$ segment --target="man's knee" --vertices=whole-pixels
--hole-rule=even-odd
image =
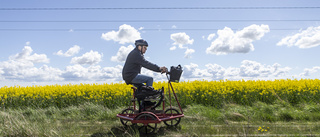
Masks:
[[[150,77],[150,80],[153,81],[153,77]]]
[[[153,77],[149,77],[147,81],[149,82],[153,82]]]
[[[147,86],[152,86],[153,84],[153,77],[148,77],[147,83],[146,81]]]

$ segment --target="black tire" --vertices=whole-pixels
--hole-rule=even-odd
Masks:
[[[125,126],[132,126],[133,124],[132,125],[131,121],[123,119],[120,118],[121,123]],[[124,110],[120,113],[123,114],[127,114],[127,116],[130,114],[134,114],[134,110],[130,108]]]
[[[181,119],[182,118],[175,118],[175,119],[164,121],[164,123],[168,126],[176,126],[180,123]],[[178,110],[173,108],[168,108],[170,109],[166,109],[165,114],[180,114]]]
[[[137,125],[139,133],[144,134],[148,134],[153,133],[155,132],[157,127],[157,123],[149,123],[146,125],[145,125],[142,123],[137,123]],[[135,119],[138,120],[157,120],[157,119],[154,115],[146,113],[140,115]]]

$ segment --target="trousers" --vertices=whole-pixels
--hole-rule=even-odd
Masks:
[[[146,83],[146,86],[152,86],[153,84],[153,78],[152,77],[140,74],[139,74],[130,82],[133,83],[134,86],[139,85],[141,85],[141,83]]]

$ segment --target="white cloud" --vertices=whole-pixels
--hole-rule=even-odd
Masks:
[[[175,50],[176,48],[176,46],[172,46],[171,48],[170,46],[170,50]]]
[[[316,47],[320,45],[320,26],[316,27],[309,27],[305,30],[299,32],[299,33],[289,36],[286,37],[281,40],[276,44],[279,46],[287,45],[288,47],[295,46],[299,47],[300,48],[309,48]]]
[[[132,45],[127,46],[129,47],[122,46],[120,47],[116,55],[117,56],[112,56],[111,59],[111,61],[118,62],[123,62],[125,61],[127,56],[134,48]]]
[[[114,67],[104,67],[103,70],[104,74],[104,78],[113,78],[117,79],[122,80],[122,72],[123,66],[119,65],[118,65]]]
[[[45,54],[35,54],[37,53],[32,54],[33,50],[30,46],[25,46],[21,52],[8,58],[10,59],[9,60],[1,62],[0,63],[0,72],[2,76],[2,80],[11,80],[32,81],[43,81],[58,80],[62,80],[62,78],[58,76],[62,73],[62,71],[56,68],[50,67],[46,65],[44,65],[38,68],[33,64],[38,63],[49,63],[49,60]],[[30,41],[25,44],[30,45]]]
[[[204,79],[208,77],[212,77],[212,73],[211,75],[206,69],[199,69],[197,64],[191,63],[189,64],[191,65],[184,65],[183,71],[184,69],[183,76],[185,76],[185,78],[191,78],[189,79],[196,78]]]
[[[208,35],[207,40],[211,41],[216,35],[214,32],[213,34],[209,34],[209,37]]]
[[[120,43],[121,44],[130,43],[134,43],[136,39],[141,39],[140,32],[133,27],[129,25],[125,24],[124,24],[120,26],[118,31],[112,31],[105,33],[102,34],[101,38],[107,40],[107,41],[112,40]],[[141,26],[140,28],[142,28]]]
[[[34,64],[29,62],[29,63],[11,60],[8,61],[2,62],[1,63],[0,67],[3,71],[3,72],[2,76],[6,79],[14,80],[29,81],[43,81],[58,80],[62,80],[62,79],[59,75],[63,72],[57,68],[50,67],[46,65],[41,66],[43,67],[38,68],[34,66]]]
[[[254,47],[252,43],[254,40],[258,40],[262,38],[264,34],[269,32],[270,30],[268,25],[260,25],[253,24],[253,25],[246,27],[243,29],[239,31],[235,32],[230,28],[226,27],[222,30],[218,30],[217,34],[218,36],[211,44],[211,46],[206,49],[206,53],[208,54],[212,54],[221,55],[232,53],[247,53],[254,50]],[[208,37],[208,39],[213,38],[211,33],[211,37]]]
[[[185,33],[173,33],[175,34],[171,34],[170,38],[174,41],[173,45],[179,45],[177,46],[181,49],[186,49],[184,58],[191,58],[191,54],[195,52],[195,50],[184,46],[184,45],[191,44],[189,45],[193,44],[194,40],[189,38],[191,37],[189,36]],[[176,46],[173,46],[169,49],[171,50],[175,50],[176,48]]]
[[[102,61],[102,57],[103,55],[98,53],[97,51],[92,51],[91,49],[91,51],[86,53],[79,57],[75,57],[71,59],[71,63],[74,64],[79,64],[83,65],[85,64],[92,65],[97,64]]]
[[[180,45],[193,44],[194,40],[189,38],[191,37],[189,36],[185,33],[184,32],[182,33],[177,33],[171,34],[170,38],[174,41],[173,45]]]
[[[64,53],[62,52],[64,51],[60,50],[56,53],[55,54],[60,56],[69,57],[74,55],[78,53],[79,53],[80,49],[81,48],[77,45],[75,45],[72,47]]]
[[[49,63],[49,60],[45,54],[36,54],[38,53],[31,54],[33,51],[31,47],[29,46],[25,46],[22,51],[22,52],[8,58],[11,60],[24,61],[26,62],[29,61],[33,63]]]
[[[287,73],[292,69],[288,67],[282,67],[282,69],[278,63],[276,63],[272,65],[264,65],[258,62],[254,61],[245,60],[240,63],[242,64],[240,67],[236,68],[233,67],[225,68],[220,65],[216,64],[207,64],[205,69],[199,69],[198,65],[193,63],[190,63],[190,65],[184,65],[184,71],[183,75],[184,79],[190,80],[201,79],[212,80],[233,79],[237,80],[244,79],[249,79],[278,78],[285,77]]]
[[[191,54],[195,52],[195,50],[193,49],[188,49],[190,48],[186,49],[185,54],[185,56],[183,57],[187,58],[191,58]]]
[[[207,68],[207,72],[215,79],[220,79],[224,78],[224,75],[226,72],[225,68],[224,68],[221,66],[217,64],[208,64],[204,66],[208,67]]]
[[[280,68],[281,65],[277,63],[273,64],[272,66],[268,65],[263,65],[260,63],[254,61],[244,60],[243,62],[242,60],[242,65],[240,67],[240,76],[243,77],[263,77],[275,76],[277,77],[286,74],[292,68],[287,67],[283,68]]]
[[[115,82],[122,81],[122,76],[121,74],[122,70],[122,66],[119,65],[114,67],[102,67],[98,65],[93,65],[100,62],[102,55],[97,52],[91,51],[84,54],[80,57],[74,57],[72,61],[75,65],[68,66],[63,70],[46,65],[36,67],[35,64],[38,63],[48,62],[45,54],[40,54],[32,53],[32,48],[28,46],[23,48],[22,52],[16,54],[9,57],[9,60],[0,62],[0,80],[12,82],[12,81],[21,82],[27,82],[31,83],[38,82],[65,82],[88,81],[93,82],[98,81],[102,81]],[[91,66],[85,67],[79,64],[88,64]]]
[[[233,67],[229,67],[225,69],[225,72],[223,76],[223,79],[238,80],[243,79],[243,78],[239,76],[240,72],[240,68]],[[223,67],[222,69],[224,69]]]
[[[273,69],[273,74],[272,75],[276,77],[279,77],[287,75],[287,73],[292,69],[289,67],[284,67],[282,68],[280,67],[281,65],[277,63],[276,63],[272,65]]]
[[[87,68],[84,67],[78,64],[71,66],[67,66],[62,76],[63,77],[67,80],[73,81],[86,80],[93,79],[95,76],[96,78],[100,76],[100,71],[101,67],[99,66],[90,66]]]
[[[1,75],[5,73],[2,69],[3,68],[0,68],[0,81],[5,80],[5,77],[3,76]]]
[[[170,28],[175,29],[178,27],[175,25],[174,25]]]
[[[302,77],[307,77],[312,75],[310,74],[316,73],[320,70],[320,66],[316,66],[312,68],[305,68],[303,72],[298,76]]]
[[[119,78],[123,78],[121,76],[122,66],[119,65],[115,67],[109,67],[101,68],[101,66],[97,65],[92,65],[88,67],[84,67],[78,64],[71,66],[67,66],[63,74],[62,75],[63,78],[68,81],[103,81],[107,79],[113,79],[118,81],[122,80]]]
[[[40,79],[35,81],[42,81],[40,80],[51,81],[49,80],[60,81],[64,79],[59,76],[63,73],[62,72],[60,69],[47,66],[48,65],[44,65],[38,69],[35,69],[33,77],[34,76],[40,77]]]
[[[21,61],[13,60],[9,60],[7,61],[1,62],[0,67],[3,72],[3,74],[2,74],[5,78],[6,79],[23,79],[26,75],[26,73],[31,72],[27,70],[32,70],[34,68],[34,64],[32,62],[28,61]]]
[[[281,65],[277,63],[276,63],[272,65],[265,65],[255,61],[245,60],[241,62],[242,64],[240,67],[240,73],[239,73],[241,77],[245,77],[260,78],[275,77],[279,77],[284,76],[292,69],[289,67],[282,67],[281,69]]]

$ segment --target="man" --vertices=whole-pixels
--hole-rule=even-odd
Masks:
[[[122,75],[123,78],[127,84],[132,84],[137,87],[139,87],[142,83],[146,83],[146,86],[151,87],[153,84],[153,79],[152,77],[140,74],[141,72],[141,67],[143,67],[156,72],[161,72],[163,73],[167,71],[167,68],[165,67],[159,67],[159,66],[148,61],[144,58],[144,55],[147,49],[148,45],[148,44],[145,40],[141,39],[137,40],[135,42],[136,47],[128,54],[125,64],[123,68]]]
[[[143,99],[148,96],[155,96],[159,95],[160,91],[155,91],[152,86],[153,84],[153,79],[152,77],[140,74],[141,72],[141,68],[144,67],[150,70],[157,72],[161,72],[163,73],[167,71],[167,67],[159,67],[159,66],[148,61],[144,58],[144,55],[147,49],[148,45],[148,44],[145,40],[141,39],[140,40],[136,40],[135,43],[136,47],[128,54],[125,64],[122,71],[122,76],[126,83],[128,84],[132,84],[139,89],[136,92],[135,95],[138,99]],[[139,90],[143,86],[145,85],[142,83],[146,83],[147,88],[149,89],[148,92],[143,92]],[[144,101],[146,106],[152,106],[156,104],[156,102],[146,101]],[[142,107],[139,107],[139,111],[143,110],[144,109],[143,105]]]

